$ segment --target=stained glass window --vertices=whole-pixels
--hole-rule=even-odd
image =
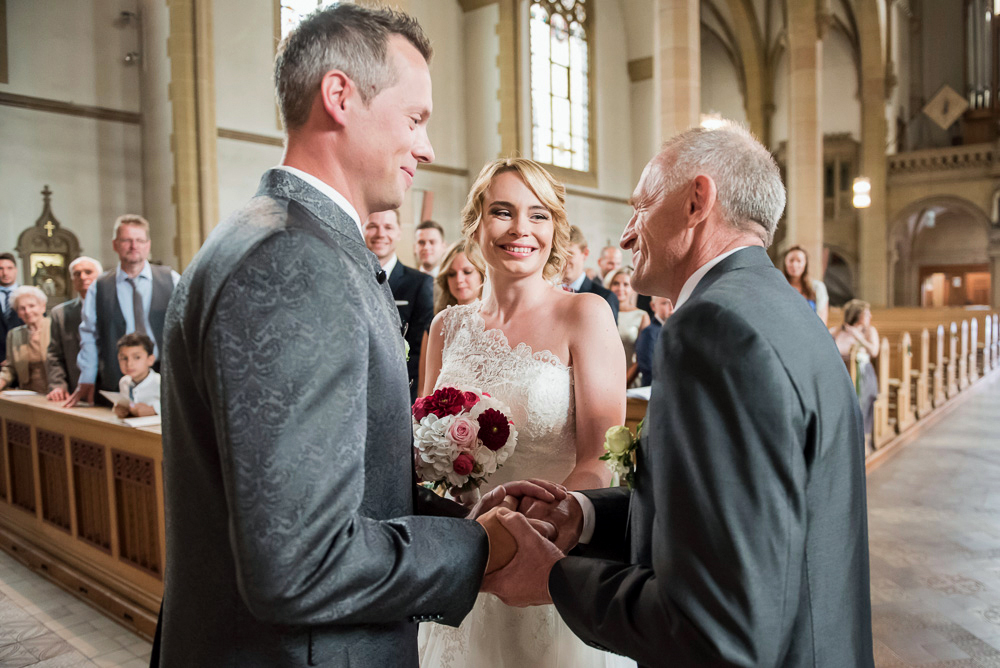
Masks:
[[[340,0],[279,0],[280,16],[281,40],[298,25],[304,17],[318,8],[336,4]]]
[[[587,0],[531,0],[529,16],[530,65],[533,158],[543,163],[584,172],[590,171],[590,99],[588,27],[587,14],[589,9]]]

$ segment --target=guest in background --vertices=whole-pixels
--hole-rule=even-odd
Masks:
[[[154,340],[154,353],[159,357],[159,347],[162,343],[167,307],[180,276],[168,266],[151,265],[148,259],[151,252],[150,225],[142,216],[127,214],[117,218],[114,227],[112,245],[120,261],[116,268],[105,272],[92,283],[83,302],[80,330],[80,350],[77,360],[80,373],[79,384],[64,406],[71,407],[82,401],[93,403],[95,386],[98,382],[104,391],[117,391],[121,376],[118,363],[116,342],[127,333],[138,332],[146,334]]]
[[[407,364],[410,383],[411,403],[417,398],[422,338],[433,317],[433,280],[430,276],[399,262],[396,253],[396,247],[401,235],[398,213],[394,210],[369,214],[364,230],[365,244],[376,256],[382,268],[388,277],[389,285],[396,303],[409,351]]]
[[[804,248],[796,245],[786,250],[782,259],[782,270],[790,285],[796,289],[803,296],[825,325],[828,319],[829,301],[828,293],[825,285],[822,281],[810,278],[808,270],[808,255]]]
[[[878,331],[871,323],[872,316],[869,303],[858,299],[853,299],[844,306],[843,323],[838,327],[830,328],[830,332],[842,357],[849,368],[851,364],[858,364],[856,387],[864,423],[865,432],[866,450],[873,433],[874,417],[874,405],[878,391],[878,384],[875,369],[872,361],[878,357],[880,341]],[[851,360],[851,350],[857,344],[862,348],[856,360]]]
[[[119,384],[119,392],[129,400],[117,403],[113,410],[119,418],[160,415],[160,375],[152,369],[156,359],[153,350],[153,342],[147,335],[133,332],[124,336],[117,342],[117,356],[122,377]]]
[[[598,272],[606,287],[608,276],[622,266],[623,257],[621,249],[615,246],[605,246],[602,250],[597,262]]]
[[[82,304],[90,285],[104,271],[99,260],[85,256],[81,256],[70,262],[69,271],[76,297],[53,308],[49,315],[51,326],[50,342],[47,351],[46,367],[48,384],[48,393],[47,398],[51,401],[65,402],[78,385],[79,373],[77,361],[80,345],[79,327],[82,317]]]
[[[11,305],[19,318],[24,324],[16,327],[7,333],[6,340],[7,357],[0,368],[0,390],[15,387],[44,394],[48,391],[45,367],[46,353],[50,337],[50,323],[48,318],[44,316],[47,300],[45,293],[37,287],[23,286],[16,289],[11,296]]]
[[[645,387],[651,385],[653,380],[653,352],[662,327],[673,312],[673,303],[670,299],[662,297],[652,297],[650,301],[654,314],[649,325],[639,335],[635,345],[637,365],[640,379],[640,386]]]
[[[435,278],[438,274],[438,265],[444,251],[444,231],[441,225],[432,220],[426,220],[417,225],[415,233],[416,247],[416,253],[419,271]]]
[[[605,286],[618,298],[619,304],[618,330],[625,350],[627,372],[626,376],[627,386],[631,387],[637,379],[639,372],[635,357],[635,346],[639,335],[650,323],[650,315],[636,306],[636,293],[632,290],[631,281],[632,269],[625,267],[614,269],[605,279]]]
[[[434,282],[434,316],[449,306],[470,304],[481,297],[484,280],[484,273],[471,262],[465,252],[467,242],[463,239],[450,246],[445,253],[440,264],[440,270]],[[421,361],[418,383],[418,390],[423,390],[426,373],[426,355]],[[421,350],[427,350],[428,330],[424,330],[421,346]]]
[[[571,225],[570,232],[569,256],[563,274],[563,288],[578,293],[591,293],[599,295],[607,301],[613,313],[616,323],[618,319],[619,305],[617,297],[600,283],[593,280],[586,275],[584,268],[584,263],[589,255],[589,251],[586,239],[579,227]]]
[[[16,257],[11,253],[0,253],[0,360],[6,359],[6,341],[8,332],[24,323],[18,317],[12,301],[13,292],[18,288]]]

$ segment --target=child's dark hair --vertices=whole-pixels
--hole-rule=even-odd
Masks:
[[[139,346],[143,347],[148,355],[152,355],[154,351],[154,344],[151,338],[145,334],[134,332],[120,338],[117,343],[117,351],[124,347],[134,347]]]

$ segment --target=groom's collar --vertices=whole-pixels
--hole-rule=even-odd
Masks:
[[[674,310],[678,309],[686,302],[690,299],[700,282],[708,273],[712,269],[717,265],[730,256],[751,246],[742,246],[730,250],[714,258],[703,265],[692,274],[687,280],[683,286],[674,306]]]

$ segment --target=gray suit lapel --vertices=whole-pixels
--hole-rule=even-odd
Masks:
[[[326,195],[290,172],[280,169],[270,169],[263,175],[256,195],[287,200],[299,204],[318,223],[316,227],[325,234],[369,272],[374,281],[382,270],[377,258],[366,246],[355,221]],[[386,279],[379,286],[388,307],[387,313],[393,317],[398,327],[399,317],[391,291]]]

